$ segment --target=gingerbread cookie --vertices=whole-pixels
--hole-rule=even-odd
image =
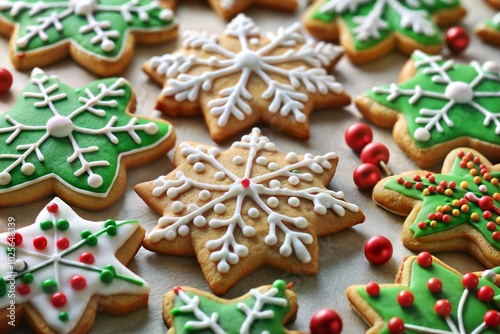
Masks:
[[[462,274],[428,253],[420,253],[419,255],[405,258],[397,275],[394,284],[379,284],[372,282],[366,285],[355,285],[348,288],[346,293],[352,308],[372,327],[365,333],[474,333],[489,334],[498,333],[500,324],[500,267],[493,270],[485,270],[479,277],[472,273]]]
[[[422,168],[430,167],[441,161],[451,149],[461,146],[467,146],[478,150],[492,160],[500,161],[500,110],[497,106],[500,102],[500,64],[490,60],[481,65],[475,61],[468,65],[457,64],[452,60],[445,60],[440,56],[431,56],[416,50],[411,59],[404,67],[400,77],[402,83],[388,86],[376,87],[355,99],[356,105],[362,114],[377,125],[385,127],[394,127],[393,136],[397,144]]]
[[[139,250],[145,231],[136,220],[117,222],[111,219],[101,222],[87,221],[80,217],[66,204],[56,197],[40,212],[34,224],[16,230],[12,221],[3,227],[9,229],[0,235],[0,332],[6,333],[26,325],[38,333],[86,333],[92,325],[97,311],[115,315],[123,315],[141,307],[147,306],[149,290],[148,284],[125,267]]]
[[[228,300],[219,298],[209,293],[190,287],[178,287],[164,295],[163,314],[164,320],[169,328],[168,334],[189,334],[194,330],[199,331],[205,330],[214,333],[270,333],[299,334],[300,332],[288,330],[284,327],[286,323],[294,320],[298,309],[297,298],[294,292],[288,289],[286,283],[282,280],[276,280],[272,285],[264,286],[250,290],[250,292],[236,299]]]
[[[254,4],[277,9],[289,12],[294,11],[298,8],[298,0],[209,0],[209,2],[219,16],[226,20],[228,20],[234,17],[239,13],[244,11]]]
[[[155,252],[178,255],[196,255],[212,291],[218,295],[224,293],[246,275],[265,264],[298,274],[316,274],[318,270],[318,245],[316,237],[334,233],[364,221],[364,216],[357,206],[346,201],[342,192],[333,191],[325,188],[333,176],[338,160],[337,154],[329,153],[319,156],[308,154],[300,156],[292,152],[285,154],[277,151],[275,145],[262,135],[259,129],[254,128],[251,134],[243,136],[242,140],[234,143],[229,150],[222,153],[216,148],[194,143],[182,143],[175,153],[174,163],[177,168],[166,176],[161,176],[156,180],[140,184],[135,187],[137,193],[152,209],[162,215],[153,231],[145,238],[144,247]]]
[[[500,165],[493,166],[485,157],[472,149],[461,148],[451,151],[443,165],[441,175],[423,171],[414,171],[380,180],[373,190],[373,199],[384,208],[401,215],[408,215],[403,228],[402,239],[405,246],[414,251],[467,251],[487,267],[500,266]]]
[[[183,48],[175,53],[152,58],[144,65],[144,69],[151,79],[164,86],[156,107],[170,117],[183,116],[193,116],[203,113],[213,139],[218,142],[222,141],[262,121],[302,139],[309,139],[308,118],[313,109],[342,107],[350,104],[350,97],[345,93],[341,84],[335,81],[334,77],[328,74],[342,54],[341,48],[322,42],[317,43],[305,35],[298,23],[286,28],[280,28],[277,32],[262,36],[258,26],[249,18],[240,13],[227,27],[223,34],[219,36],[190,31],[185,33]]]
[[[111,78],[97,81],[81,89],[73,89],[39,69],[34,69],[28,84],[14,107],[6,113],[0,114],[0,207],[20,205],[39,200],[54,193],[63,198],[66,202],[91,210],[100,210],[110,206],[121,196],[126,184],[126,167],[142,165],[162,156],[175,144],[175,135],[172,127],[167,121],[150,119],[131,115],[135,108],[135,99],[131,86],[124,78]]]
[[[484,41],[493,45],[500,46],[500,12],[498,12],[492,19],[482,22],[477,25],[475,29],[475,33]]]
[[[498,9],[500,9],[500,0],[487,0],[490,5]]]
[[[430,53],[439,53],[442,49],[444,38],[438,27],[457,23],[467,13],[458,0],[442,0],[420,1],[410,0],[318,0],[306,11],[303,21],[305,28],[315,37],[329,41],[339,40],[350,60],[357,64],[367,63],[383,56],[396,48],[404,54],[409,55],[417,49]]]
[[[5,0],[0,2],[0,34],[11,36],[10,49],[11,61],[17,70],[25,70],[52,64],[69,55],[84,68],[100,76],[112,76],[121,74],[133,56],[135,40],[144,45],[160,44],[177,36],[177,28],[172,11],[162,6],[161,1],[153,0],[138,1],[134,0],[86,0],[26,1]]]

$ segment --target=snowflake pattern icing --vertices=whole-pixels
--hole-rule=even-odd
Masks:
[[[212,55],[207,59],[199,58],[193,53],[189,55],[171,54],[151,58],[150,65],[159,74],[166,77],[166,85],[162,92],[166,96],[174,96],[177,101],[198,101],[201,91],[210,91],[216,80],[229,75],[240,74],[236,85],[219,90],[219,96],[208,103],[210,113],[218,118],[218,125],[223,128],[231,117],[242,120],[252,113],[252,106],[247,102],[253,99],[248,87],[251,75],[257,75],[266,85],[267,89],[260,96],[266,100],[272,99],[268,108],[269,113],[278,113],[284,117],[291,115],[298,123],[303,123],[307,120],[303,110],[309,95],[298,90],[304,86],[307,93],[338,94],[343,93],[343,88],[323,67],[329,66],[342,52],[340,48],[328,43],[317,42],[303,34],[299,22],[287,28],[280,28],[276,33],[268,33],[269,43],[260,46],[260,30],[251,19],[240,13],[226,28],[224,35],[237,39],[241,47],[240,52],[233,52],[220,43],[216,35],[189,31],[185,33],[183,46],[189,50],[201,50]],[[298,61],[302,62],[308,66],[301,66],[288,70],[279,66]],[[190,74],[191,70],[198,66],[206,66],[211,68],[199,75]],[[286,83],[273,79],[270,74],[277,75],[290,83]],[[278,48],[288,48],[289,50],[281,54],[274,54]],[[298,45],[303,45],[296,51]]]
[[[243,136],[242,141],[235,142],[232,147],[248,150],[248,157],[246,161],[239,155],[235,156],[232,161],[237,166],[245,166],[244,176],[240,177],[221,164],[217,159],[220,152],[216,147],[207,151],[203,146],[194,147],[186,143],[180,146],[181,153],[193,167],[195,172],[200,173],[205,170],[205,163],[217,169],[214,179],[222,184],[213,184],[197,181],[185,176],[182,171],[177,171],[174,179],[167,181],[163,175],[154,181],[153,196],[158,197],[165,195],[173,200],[182,193],[189,191],[199,191],[199,198],[206,203],[199,207],[195,203],[188,204],[186,213],[183,203],[177,200],[171,203],[170,210],[177,216],[164,216],[159,219],[158,226],[163,228],[152,231],[147,238],[152,242],[158,242],[164,239],[172,241],[179,235],[184,236],[189,235],[191,222],[196,227],[202,227],[208,224],[213,229],[227,228],[225,234],[218,239],[207,241],[206,248],[211,252],[210,259],[218,263],[217,270],[222,273],[228,272],[232,265],[238,264],[240,258],[248,255],[248,248],[237,240],[235,233],[236,229],[240,229],[244,238],[250,238],[256,234],[255,228],[246,223],[242,217],[242,208],[245,198],[251,199],[258,208],[253,207],[248,210],[248,216],[255,219],[263,214],[267,216],[268,232],[264,242],[268,246],[275,246],[278,241],[277,230],[284,234],[284,240],[279,249],[281,255],[288,258],[293,252],[302,263],[309,263],[312,257],[306,246],[313,242],[313,235],[299,231],[308,227],[309,223],[304,217],[294,217],[274,211],[280,204],[278,197],[287,197],[289,207],[298,208],[303,200],[313,203],[315,215],[325,215],[329,209],[339,216],[344,216],[346,211],[358,212],[359,208],[355,205],[345,201],[343,192],[338,192],[318,187],[311,187],[298,190],[284,186],[276,178],[287,177],[289,185],[296,186],[303,182],[311,182],[315,177],[310,173],[297,173],[299,168],[306,168],[318,175],[333,167],[329,161],[338,157],[334,152],[319,156],[307,154],[299,161],[297,154],[292,152],[285,155],[288,165],[280,167],[275,161],[268,163],[266,158],[258,153],[263,151],[276,152],[276,146],[266,137],[261,135],[260,129],[254,128],[251,134]],[[224,202],[236,199],[236,207],[231,216],[225,220],[214,218],[207,222],[204,215],[213,211],[221,216],[227,211]],[[269,172],[251,177],[255,162],[259,166],[266,166]],[[218,197],[213,199],[211,191],[223,193]],[[227,178],[231,179],[231,183],[221,182]]]
[[[483,115],[485,131],[489,132],[493,130],[496,135],[500,137],[500,110],[496,104],[491,110],[483,105],[485,98],[500,98],[500,91],[494,87],[500,87],[500,68],[498,64],[492,61],[485,62],[483,66],[473,60],[470,65],[476,71],[476,75],[470,82],[466,82],[454,79],[448,74],[450,70],[457,69],[453,60],[443,61],[442,56],[430,56],[418,50],[414,52],[415,66],[418,70],[420,76],[424,76],[442,88],[430,90],[418,84],[409,90],[392,83],[389,87],[376,87],[371,90],[375,93],[387,95],[386,100],[393,101],[402,96],[410,97],[408,101],[409,105],[418,105],[420,100],[427,99],[440,100],[445,102],[444,106],[438,109],[426,108],[423,104],[419,111],[420,116],[415,119],[416,124],[423,124],[423,127],[419,127],[413,132],[413,136],[417,141],[424,142],[431,140],[433,129],[439,133],[451,132],[455,125],[451,115],[454,110],[470,107],[473,111]],[[490,85],[487,91],[477,89],[478,86],[488,81],[495,84]],[[446,129],[443,125],[447,126],[450,130]],[[478,129],[472,129],[475,133]]]

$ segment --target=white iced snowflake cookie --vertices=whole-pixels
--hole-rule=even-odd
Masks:
[[[287,154],[277,151],[276,146],[255,127],[251,134],[243,136],[242,140],[234,143],[229,150],[222,152],[216,148],[192,143],[183,143],[177,149],[174,163],[177,168],[169,174],[136,186],[136,192],[151,208],[162,215],[153,231],[145,239],[144,247],[159,253],[197,256],[209,285],[216,294],[223,294],[241,278],[264,264],[301,274],[315,274],[318,269],[318,250],[317,237],[337,232],[364,221],[364,216],[357,206],[346,201],[342,192],[325,189],[333,176],[338,159],[335,153],[316,156],[309,154],[302,156],[292,152]]]
[[[308,118],[313,109],[341,107],[350,104],[350,98],[333,76],[328,74],[342,54],[342,48],[323,42],[316,42],[305,34],[298,23],[265,35],[261,34],[259,27],[247,16],[241,14],[228,24],[225,31],[219,35],[210,35],[205,32],[187,31],[184,36],[183,48],[174,53],[151,58],[144,66],[146,73],[154,80],[164,86],[158,100],[157,107],[169,116],[192,116],[203,113],[213,139],[218,142],[227,139],[261,121],[266,122],[301,139],[309,139]]]

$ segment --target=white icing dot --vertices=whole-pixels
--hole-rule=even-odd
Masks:
[[[290,163],[294,163],[298,162],[298,157],[296,153],[294,152],[290,152],[286,155],[285,160]]]
[[[182,236],[187,236],[189,234],[190,230],[188,226],[187,225],[184,225],[180,226],[178,230],[178,234]]]
[[[275,197],[269,197],[267,200],[267,202],[268,206],[272,208],[276,208],[279,204],[279,200]]]
[[[167,196],[172,199],[177,197],[178,196],[178,192],[177,189],[173,188],[171,188],[167,190]]]
[[[314,210],[317,214],[324,215],[327,213],[327,210],[325,206],[321,205],[315,205],[314,208]]]
[[[483,184],[478,187],[478,188],[480,192],[485,193],[489,190],[488,189],[486,185]]]
[[[205,170],[205,166],[204,164],[200,162],[196,162],[193,167],[194,171],[197,173],[201,173]]]
[[[192,203],[190,203],[189,205],[188,203],[187,210],[190,213],[198,209],[198,206],[196,204]]]
[[[100,187],[103,183],[103,179],[100,175],[96,174],[93,174],[89,176],[87,181],[90,187],[95,188],[96,188]]]
[[[24,175],[28,176],[32,175],[35,171],[35,166],[31,163],[26,163],[21,167],[21,171]]]
[[[270,187],[273,188],[280,188],[281,186],[281,182],[277,180],[271,180],[269,184]]]
[[[300,200],[296,197],[290,197],[288,200],[288,204],[293,207],[298,207],[300,204]]]
[[[247,226],[244,227],[242,231],[245,236],[248,237],[253,237],[251,236],[255,235],[255,229],[252,227],[247,225]]]
[[[249,43],[253,46],[259,46],[260,42],[260,39],[255,37],[253,37],[249,39]]]
[[[471,102],[474,96],[474,92],[472,87],[468,84],[460,81],[455,81],[457,82],[452,82],[446,87],[445,92],[445,96],[454,101],[458,103],[467,103]]]
[[[155,135],[158,131],[158,127],[156,123],[150,122],[145,126],[145,130],[146,134],[151,135]]]
[[[264,147],[267,151],[271,151],[272,152],[276,151],[276,145],[274,143],[270,142],[266,143]]]
[[[260,214],[258,209],[254,208],[250,208],[248,211],[248,213],[249,217],[254,218],[254,219],[260,216],[258,215]]]
[[[237,165],[240,165],[244,163],[243,157],[239,156],[235,156],[235,158],[234,156],[232,162]]]
[[[71,134],[74,129],[73,122],[69,118],[64,116],[56,115],[49,119],[46,124],[46,128],[48,133],[52,136],[58,138],[62,138],[66,137]]]
[[[500,73],[500,66],[497,62],[493,61],[487,61],[482,65],[483,70],[497,74]]]
[[[226,206],[224,204],[220,203],[219,203],[214,206],[214,212],[220,215],[224,214],[226,210]]]
[[[222,273],[227,273],[229,271],[230,267],[228,263],[224,262],[219,262],[217,266],[217,270]]]
[[[304,123],[306,120],[306,116],[302,113],[298,114],[295,117],[297,121],[297,122],[302,123]]]
[[[159,15],[160,19],[164,21],[168,21],[172,20],[174,15],[173,14],[172,10],[168,9],[165,9],[161,11]]]
[[[27,269],[27,265],[26,262],[20,259],[16,259],[14,263],[14,268],[16,272],[20,272],[25,270]]]
[[[221,171],[217,172],[214,175],[215,180],[220,181],[222,181],[225,177],[225,173]]]
[[[482,276],[482,278],[487,280],[493,283],[496,281],[496,277],[497,277],[496,273],[492,270],[490,269],[486,269],[488,270],[483,271],[481,278]]]
[[[202,227],[206,225],[206,219],[205,217],[200,215],[194,218],[193,222],[196,227]]]
[[[277,237],[274,235],[267,235],[265,238],[265,243],[270,246],[272,246],[276,244],[277,242]]]
[[[112,40],[106,39],[102,41],[101,45],[101,49],[106,52],[110,52],[114,50],[115,46],[115,44]]]
[[[176,238],[177,234],[173,229],[169,230],[165,233],[165,239],[169,241],[174,240]]]
[[[265,157],[261,156],[260,156],[256,159],[256,163],[259,165],[266,165],[267,163],[267,159]]]
[[[7,172],[1,172],[0,175],[0,185],[4,186],[10,183],[12,179],[10,174]]]
[[[199,196],[198,194],[199,199],[203,201],[207,201],[211,198],[211,194],[210,191],[206,190],[202,190],[201,192],[200,190]]]
[[[187,157],[189,154],[189,150],[186,148],[182,148],[181,150],[181,154],[183,157]]]
[[[298,185],[300,181],[298,177],[293,175],[288,178],[288,182],[292,185]]]
[[[279,169],[279,167],[277,163],[273,162],[272,162],[267,165],[269,166],[267,166],[270,171],[275,171]]]
[[[415,139],[419,141],[425,142],[429,140],[431,136],[429,131],[427,129],[423,128],[419,128],[415,130],[414,135]]]
[[[180,213],[184,208],[184,204],[182,202],[178,201],[175,201],[171,204],[170,209],[173,213]]]
[[[29,37],[28,39],[25,35],[24,37],[22,37],[18,39],[17,39],[16,43],[18,47],[22,48],[26,48],[29,42]]]
[[[77,15],[85,16],[92,13],[97,7],[97,0],[70,0],[70,4],[74,11]]]
[[[306,219],[302,217],[300,217],[295,221],[294,225],[298,228],[300,228],[302,229],[307,227],[308,225],[308,223]]]

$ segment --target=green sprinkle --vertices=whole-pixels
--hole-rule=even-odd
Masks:
[[[116,226],[116,224],[115,220],[111,219],[110,219],[106,220],[106,221],[104,225],[105,227],[112,226]]]
[[[97,245],[98,241],[98,238],[94,235],[90,235],[86,238],[86,242],[89,246],[93,246]]]
[[[47,280],[43,281],[41,287],[44,292],[49,294],[52,293],[56,292],[58,288],[56,283],[55,280],[51,279],[45,279]]]
[[[287,284],[286,283],[284,280],[278,279],[280,280],[276,280],[273,284],[273,287],[276,288],[281,291],[285,291],[286,289]]]
[[[103,269],[100,275],[100,278],[102,282],[107,284],[111,283],[114,279],[114,275],[112,271],[108,269]]]
[[[50,220],[45,220],[40,223],[40,228],[45,231],[46,230],[48,230],[52,228],[53,226],[53,222]]]
[[[61,219],[57,221],[56,225],[58,229],[62,231],[66,231],[69,227],[69,222],[65,219]]]
[[[113,276],[116,276],[116,270],[114,266],[110,264],[107,265],[103,267],[105,268],[103,269],[111,271],[113,274]]]
[[[83,230],[80,235],[82,239],[86,239],[88,236],[92,235],[92,232],[88,230]]]
[[[292,171],[293,173],[300,174],[300,171],[295,169],[295,170]]]
[[[33,282],[34,278],[32,273],[27,273],[22,276],[22,278],[23,282],[27,284],[31,284]]]
[[[68,312],[63,312],[65,311],[61,312],[60,312],[58,316],[59,320],[63,321],[67,321],[69,318],[68,314],[66,313]]]
[[[7,293],[7,289],[6,282],[4,278],[0,277],[0,297],[2,297],[6,295]]]
[[[106,227],[106,232],[107,232],[109,236],[115,236],[117,233],[117,227],[112,225],[110,225]]]

